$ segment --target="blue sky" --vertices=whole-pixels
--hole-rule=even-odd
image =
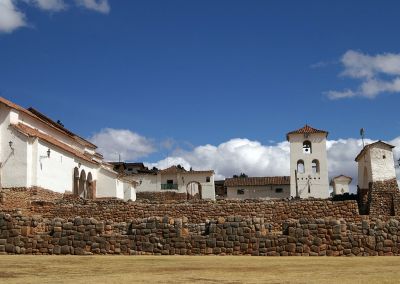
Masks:
[[[0,0],[0,31],[3,22],[3,31],[0,35],[0,92],[2,96],[24,106],[34,106],[56,120],[60,119],[66,126],[84,137],[93,137],[106,128],[128,130],[144,139],[144,144],[152,144],[153,148],[142,155],[128,155],[127,159],[156,162],[182,150],[195,151],[196,147],[208,144],[217,146],[236,137],[259,142],[262,146],[274,145],[285,140],[285,133],[307,123],[329,131],[332,140],[357,138],[360,127],[364,127],[370,139],[394,140],[400,133],[399,96],[400,88],[395,81],[400,73],[396,68],[400,50],[400,40],[398,36],[400,1],[174,1],[14,0]],[[11,6],[12,10],[23,16],[21,21],[4,29],[5,9]],[[364,83],[370,87],[367,91],[359,86]],[[332,91],[346,95],[341,98]],[[372,74],[365,75],[365,68]]]

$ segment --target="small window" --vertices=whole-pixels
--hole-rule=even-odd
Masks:
[[[237,195],[244,195],[244,189],[238,189],[237,191]]]
[[[210,182],[210,177],[206,177],[206,182]]]
[[[383,155],[383,159],[386,159],[386,157],[387,156]]]
[[[276,188],[275,191],[277,193],[282,193],[283,192],[283,188]]]
[[[167,180],[167,184],[173,184],[173,180]]]

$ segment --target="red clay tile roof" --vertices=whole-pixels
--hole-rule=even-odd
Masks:
[[[214,174],[214,172],[213,170],[199,171],[191,170],[193,171],[188,171],[183,168],[177,168],[179,167],[175,166],[176,165],[172,166],[163,170],[160,170],[161,175],[162,174],[166,174],[171,173],[173,174],[178,173],[189,173],[198,174],[205,173]]]
[[[35,137],[47,142],[81,159],[94,164],[98,164],[99,163],[95,161],[78,151],[68,145],[63,143],[56,139],[48,135],[43,133],[36,129],[30,127],[21,123],[17,124],[11,124],[10,126],[21,133],[30,137]]]
[[[289,135],[292,134],[305,134],[322,133],[327,135],[325,136],[328,136],[328,132],[323,130],[316,129],[306,124],[305,126],[301,128],[287,133],[286,138],[287,136],[287,140],[289,140]]]
[[[27,109],[27,110],[40,118],[46,122],[54,127],[55,127],[64,132],[68,135],[76,139],[78,139],[85,145],[93,148],[97,148],[97,146],[92,143],[67,129],[63,126],[56,122],[51,119],[37,110],[31,107]]]
[[[369,144],[365,145],[364,147],[356,157],[355,159],[356,163],[362,155],[363,156],[367,150],[374,146],[378,144],[382,144],[391,148],[392,149],[396,147],[392,145],[387,143],[380,140],[379,141]]]
[[[69,136],[73,139],[77,141],[79,144],[79,142],[86,146],[89,146],[93,148],[97,148],[98,147],[85,139],[75,134],[58,124],[39,112],[31,108],[28,110],[2,97],[0,97],[0,103],[24,113],[38,120],[52,128],[64,134]]]
[[[262,177],[234,178],[229,178],[225,179],[224,187],[225,186],[229,187],[236,186],[256,186],[277,185],[290,185],[290,177],[288,176],[276,176],[272,177]]]
[[[342,174],[337,176],[336,176],[331,179],[334,179],[342,177],[347,178],[352,180],[352,177],[350,177]]]

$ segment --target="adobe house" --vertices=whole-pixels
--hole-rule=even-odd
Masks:
[[[357,190],[359,197],[360,212],[364,214],[379,215],[395,215],[400,213],[400,204],[399,191],[394,164],[393,150],[394,146],[380,140],[376,142],[365,146],[356,157],[355,160],[358,164],[358,183]]]
[[[275,177],[249,177],[227,178],[225,181],[224,185],[227,189],[227,199],[235,199],[239,200],[250,199],[282,199],[290,197],[290,176],[277,176]]]

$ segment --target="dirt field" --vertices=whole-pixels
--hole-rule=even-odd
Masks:
[[[164,257],[150,256],[89,256],[85,257],[75,256],[0,256],[0,283],[146,283],[189,283],[193,282],[202,283],[400,283],[400,257],[361,257],[357,258],[311,257],[282,257],[212,256],[194,257],[168,256]]]

